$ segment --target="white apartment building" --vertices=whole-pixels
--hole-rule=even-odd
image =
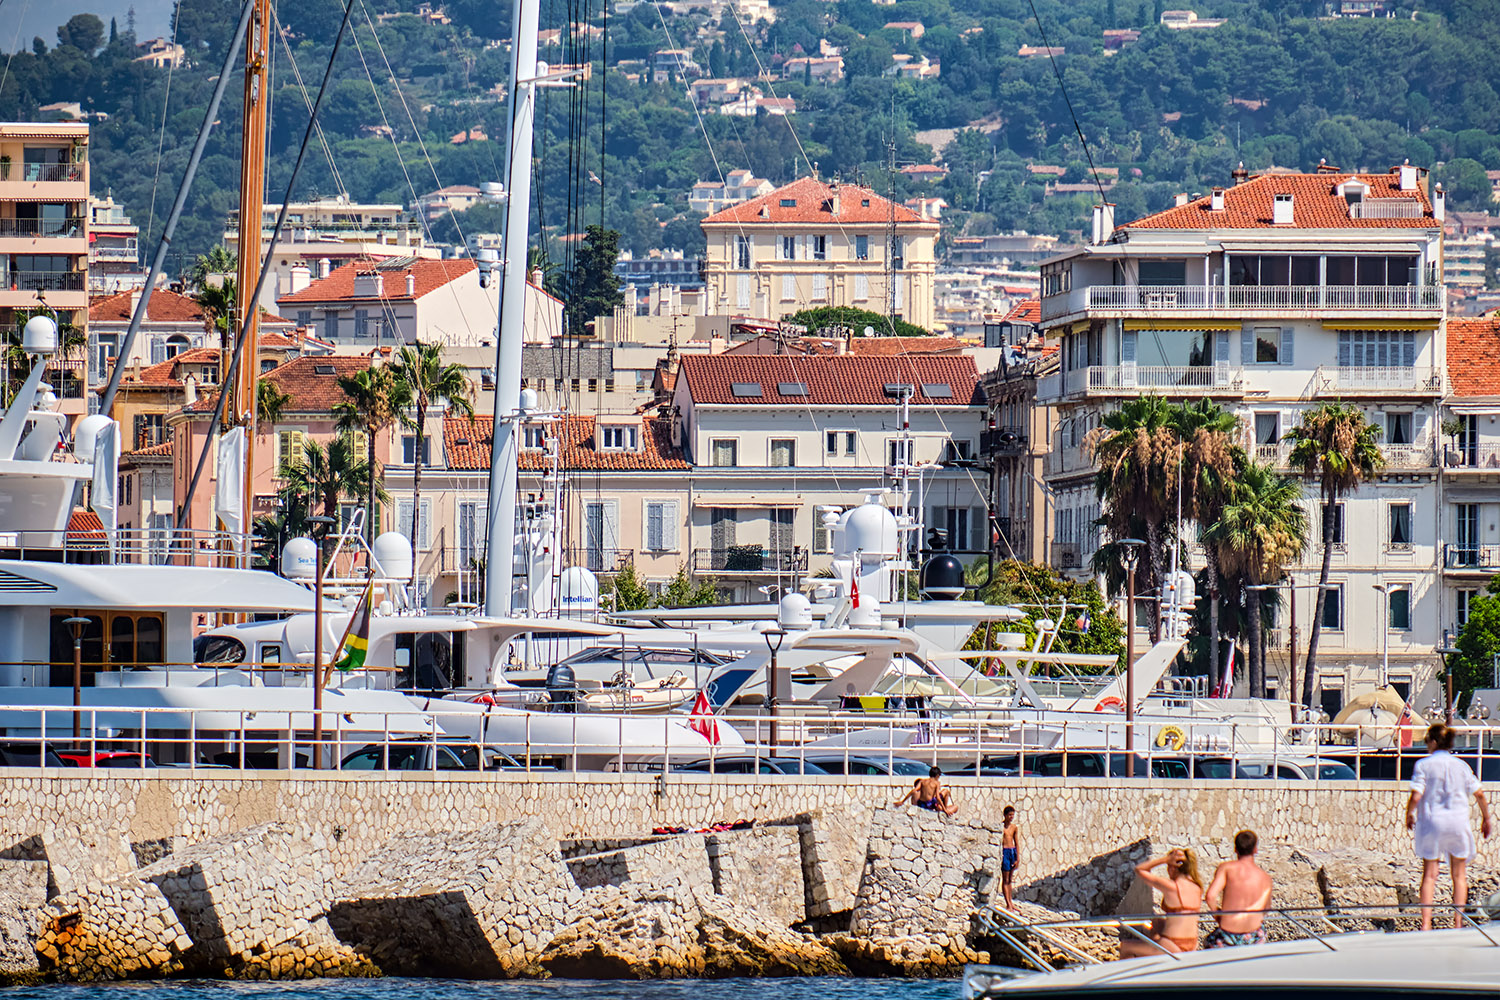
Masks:
[[[1440,522],[1442,581],[1442,627],[1456,636],[1467,620],[1470,599],[1483,592],[1488,579],[1500,571],[1500,318],[1451,318],[1446,325],[1446,344],[1449,391],[1444,416],[1452,433],[1442,433],[1439,445],[1443,468]]]
[[[1259,176],[1116,228],[1110,206],[1096,206],[1092,241],[1042,264],[1041,325],[1060,346],[1060,371],[1038,381],[1037,400],[1057,409],[1045,476],[1054,512],[1051,564],[1083,577],[1099,542],[1093,464],[1083,444],[1104,413],[1131,397],[1153,392],[1174,399],[1212,398],[1236,414],[1257,459],[1287,468],[1288,446],[1280,442],[1309,404],[1334,398],[1361,406],[1381,429],[1386,471],[1342,503],[1316,682],[1326,709],[1335,710],[1352,691],[1376,683],[1385,650],[1397,690],[1418,691],[1439,666],[1434,650],[1453,611],[1442,608],[1437,537],[1439,406],[1443,393],[1442,195],[1417,168],[1402,165],[1385,174],[1314,173]],[[1291,574],[1298,585],[1315,581],[1321,558],[1321,504],[1309,486],[1307,506],[1312,538],[1303,563]],[[1288,632],[1278,628],[1269,641],[1268,676],[1285,693]],[[1305,650],[1315,590],[1293,590],[1298,607],[1299,649]],[[1390,589],[1390,611],[1377,585]]]
[[[783,187],[705,218],[701,224],[707,241],[704,269],[708,314],[729,313],[774,321],[800,310],[825,306],[853,306],[900,318],[929,329],[934,321],[935,242],[941,227],[865,188],[806,176]]]
[[[706,180],[695,183],[688,195],[688,203],[691,210],[707,215],[711,215],[738,203],[770,193],[775,188],[768,179],[755,177],[749,170],[737,169],[726,174],[723,181]]]
[[[87,203],[89,197],[88,124],[14,122],[0,124],[0,325],[15,330],[27,310],[48,307],[56,311],[60,323],[84,330],[87,324],[89,240]],[[64,357],[60,352],[50,359],[48,380],[59,399],[59,410],[74,417],[88,411],[86,352]]]
[[[144,286],[145,273],[140,263],[139,228],[126,213],[124,207],[115,201],[111,195],[101,198],[91,195],[88,201],[89,225],[89,290],[93,293],[112,293]]]

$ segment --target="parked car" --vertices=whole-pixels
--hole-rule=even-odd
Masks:
[[[847,757],[840,755],[826,755],[810,756],[805,758],[831,774],[868,775],[927,777],[931,764],[909,758],[895,757],[890,758],[877,754],[852,754]]]
[[[526,766],[508,754],[494,747],[481,747],[475,743],[441,741],[435,744],[430,741],[418,739],[410,742],[396,741],[388,745],[372,744],[348,754],[340,764],[343,770],[466,771],[479,771],[482,758],[483,770],[501,771],[526,770]]]
[[[1149,759],[1152,776],[1157,778],[1178,779],[1186,779],[1192,776],[1192,766],[1190,758],[1182,757],[1164,757],[1154,756]]]
[[[0,766],[9,767],[62,767],[73,766],[70,762],[63,760],[50,745],[44,752],[40,743],[9,742],[0,742]]]
[[[61,749],[55,752],[64,762],[66,766],[112,768],[154,768],[158,766],[148,753],[142,762],[142,753],[129,751]]]
[[[704,759],[681,765],[674,765],[671,770],[683,772],[704,772],[722,774],[779,774],[826,775],[832,773],[812,761],[802,761],[795,757],[764,756],[759,758],[749,755],[727,755],[711,759]]]
[[[1325,759],[1297,758],[1242,757],[1201,758],[1195,761],[1195,770],[1199,776],[1209,778],[1223,778],[1260,779],[1357,781],[1355,771],[1344,763]]]
[[[1036,776],[1037,772],[1029,769],[1022,771],[1015,767],[998,766],[981,763],[977,770],[975,765],[969,764],[952,768],[943,768],[943,777],[989,777],[1012,778],[1025,776],[1029,777]]]
[[[1042,751],[1024,754],[1025,771],[1044,777],[1124,777],[1127,773],[1127,755],[1123,752],[1112,752],[1088,750],[1070,750],[1066,751]],[[983,758],[981,766],[1020,769],[1022,761],[1021,754],[1007,754]],[[1135,754],[1134,776],[1145,777],[1152,773],[1144,756]]]

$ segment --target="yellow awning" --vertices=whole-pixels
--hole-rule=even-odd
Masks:
[[[1122,327],[1127,331],[1225,331],[1241,329],[1242,323],[1235,321],[1228,321],[1220,319],[1174,319],[1165,320],[1125,320]]]
[[[1357,319],[1336,321],[1326,320],[1322,324],[1325,329],[1340,330],[1419,331],[1436,329],[1440,321],[1436,319],[1426,320],[1386,320],[1366,321]]]

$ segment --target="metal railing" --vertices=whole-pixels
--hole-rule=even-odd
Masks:
[[[692,571],[699,573],[711,572],[728,574],[791,573],[804,572],[808,565],[808,552],[796,546],[790,551],[775,552],[756,545],[734,545],[723,548],[701,548],[693,550]]]
[[[1241,370],[1227,366],[1149,366],[1128,364],[1117,366],[1092,366],[1087,369],[1087,390],[1090,394],[1122,392],[1135,393],[1142,390],[1162,392],[1168,395],[1179,394],[1202,394],[1218,392],[1238,392],[1242,387]]]
[[[76,216],[63,219],[49,219],[33,218],[29,219],[13,218],[0,218],[0,237],[83,237],[85,218]]]
[[[345,708],[331,695],[322,709],[322,743],[314,739],[315,717],[310,703],[270,709],[140,706],[0,704],[6,753],[21,745],[45,761],[47,750],[140,753],[138,769],[177,759],[188,769],[202,765],[208,752],[227,754],[243,769],[248,758],[281,746],[300,756],[318,745],[332,770],[356,749],[405,747],[412,743],[477,745],[507,753],[529,770],[671,770],[684,762],[734,759],[799,761],[798,773],[814,758],[849,759],[875,759],[891,768],[898,759],[939,766],[957,778],[1120,780],[1126,776],[1125,719],[1105,713],[1089,721],[1046,712],[1014,720],[995,710],[934,715],[918,710],[873,717],[857,709],[812,715],[694,717],[677,712],[623,711],[604,714],[542,710],[493,716],[455,702],[450,712],[434,699],[406,710],[378,711]],[[1335,736],[1356,737],[1370,726],[1299,725],[1272,730],[1270,744],[1250,742],[1251,723],[1194,722],[1186,716],[1137,741],[1135,781],[1173,783],[1185,780],[1292,780],[1308,785],[1348,782],[1348,774],[1326,775],[1327,765],[1346,764],[1362,780],[1401,780],[1425,753],[1420,747],[1421,726],[1403,727],[1419,746],[1384,750],[1325,742]],[[1500,727],[1467,726],[1460,734],[1472,744],[1454,752],[1474,764],[1482,778],[1500,766]],[[245,691],[245,670],[306,676],[307,664],[229,664],[178,670],[186,676],[213,669],[213,684]],[[686,738],[692,722],[719,727],[722,743]],[[208,678],[184,676],[182,686],[204,687]],[[1136,722],[1137,735],[1144,737],[1154,722]],[[1075,741],[1093,740],[1095,747],[1069,745],[1070,730]],[[37,672],[49,672],[53,664],[26,664]],[[1065,748],[1039,746],[1050,738]]]
[[[1445,568],[1456,569],[1470,569],[1478,571],[1493,572],[1500,571],[1500,544],[1461,544],[1445,543],[1443,547],[1443,564]]]
[[[561,550],[562,564],[568,566],[581,566],[593,572],[614,573],[633,563],[635,550],[625,548],[583,547],[566,547]]]
[[[1160,954],[1182,962],[1185,952],[1167,949],[1147,933],[1151,926],[1165,916],[1192,916],[1197,920],[1199,933],[1217,926],[1218,917],[1260,915],[1270,940],[1308,940],[1334,953],[1345,936],[1418,930],[1424,910],[1434,916],[1440,913],[1452,914],[1454,924],[1472,928],[1489,946],[1500,947],[1491,915],[1483,905],[1431,902],[1363,905],[1334,903],[1323,906],[1279,906],[1258,910],[1200,910],[1190,914],[1122,914],[1050,921],[1028,921],[1012,910],[994,904],[983,907],[973,915],[981,936],[997,938],[1041,972],[1054,972],[1059,966],[1042,955],[1042,950],[1060,952],[1080,965],[1100,965],[1111,960],[1073,944],[1070,932],[1116,932],[1121,940],[1144,946],[1148,954]],[[964,996],[970,1000],[990,995],[990,988],[1018,975],[1013,968],[970,966],[965,973]]]
[[[0,177],[0,181],[49,182],[66,181],[71,182],[82,181],[84,177],[84,163],[41,163],[23,162],[18,164],[12,164]]]
[[[1443,463],[1446,468],[1455,469],[1479,469],[1500,471],[1500,444],[1471,444],[1473,445],[1448,446],[1443,448]]]
[[[1127,285],[1093,285],[1086,290],[1087,309],[1161,310],[1308,309],[1441,310],[1443,306],[1443,285],[1188,285],[1176,286]]]
[[[33,271],[11,270],[4,278],[11,290],[36,291],[67,291],[84,289],[86,276],[85,272],[63,271]]]
[[[1345,392],[1401,392],[1440,393],[1442,388],[1442,376],[1430,369],[1404,366],[1320,366],[1315,374],[1325,390]]]

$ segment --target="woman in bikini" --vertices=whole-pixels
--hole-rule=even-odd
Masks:
[[[1130,958],[1160,954],[1160,950],[1184,952],[1198,950],[1198,914],[1201,909],[1204,891],[1194,852],[1189,849],[1173,849],[1165,855],[1136,866],[1136,875],[1162,894],[1162,916],[1155,919],[1147,935],[1161,950],[1131,935],[1121,935],[1121,958]],[[1162,866],[1166,868],[1165,878],[1152,870]]]

